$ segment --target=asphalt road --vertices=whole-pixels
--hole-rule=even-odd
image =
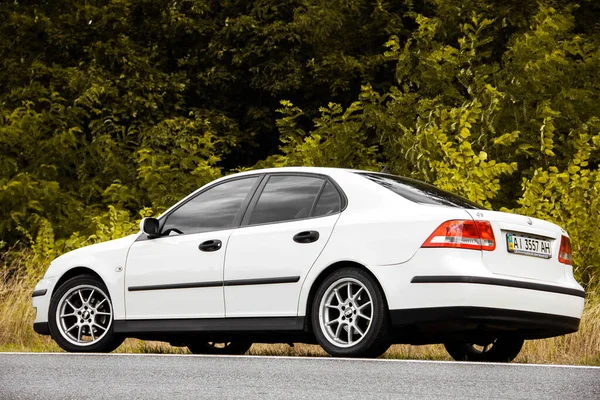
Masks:
[[[284,399],[384,399],[388,398],[507,399],[600,399],[600,368],[528,365],[518,364],[478,364],[472,363],[383,360],[351,360],[327,358],[275,357],[223,357],[183,355],[123,355],[33,354],[0,353],[0,399],[175,399],[232,398],[257,399],[273,398]]]

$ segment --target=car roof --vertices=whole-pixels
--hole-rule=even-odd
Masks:
[[[233,174],[238,176],[251,174],[272,173],[283,173],[287,172],[294,173],[312,173],[328,175],[332,175],[340,173],[363,172],[370,172],[360,170],[340,168],[326,167],[314,167],[294,166],[289,167],[278,167],[244,171],[236,174]],[[233,176],[233,175],[229,175],[229,177]]]

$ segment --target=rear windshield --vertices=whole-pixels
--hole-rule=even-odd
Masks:
[[[413,179],[386,174],[378,173],[359,173],[359,174],[372,181],[411,201],[422,204],[441,205],[469,209],[483,209],[482,207],[472,202],[457,195],[439,189],[432,185]]]

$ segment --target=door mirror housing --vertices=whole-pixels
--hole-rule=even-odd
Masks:
[[[146,217],[141,220],[140,224],[140,228],[143,233],[147,235],[149,239],[155,238],[160,236],[160,225],[158,219]]]

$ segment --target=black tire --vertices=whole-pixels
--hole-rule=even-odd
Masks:
[[[227,342],[223,343],[207,342],[198,342],[186,344],[191,353],[196,354],[221,355],[243,355],[249,350],[252,345],[252,342],[245,342]]]
[[[116,349],[124,340],[124,336],[114,333],[114,313],[109,293],[102,281],[95,277],[87,275],[80,275],[70,279],[60,286],[52,296],[49,307],[48,323],[51,336],[60,347],[68,352],[96,352],[107,353]],[[81,301],[81,308],[90,303],[90,310],[94,310],[99,314],[88,313],[87,320],[98,324],[98,325],[82,327],[82,335],[87,332],[91,336],[90,329],[94,329],[99,338],[79,344],[73,342],[73,338],[65,332],[67,324],[76,325],[80,317],[74,315],[75,322],[62,318],[60,323],[58,314],[59,308],[71,292],[78,289],[87,297],[89,293],[88,303]],[[93,303],[99,304],[103,296],[107,300],[95,310]],[[93,297],[91,289],[93,289],[97,297]],[[75,308],[69,307],[73,309],[73,314],[77,314]],[[79,327],[75,327],[74,331],[78,331]],[[79,303],[73,305],[79,308]],[[101,331],[100,326],[106,328]],[[100,313],[110,315],[100,315]]]
[[[486,346],[477,346],[471,343],[455,341],[444,344],[447,351],[454,360],[459,361],[490,362],[510,362],[515,359],[521,350],[524,343],[523,339],[503,337],[494,340]],[[481,349],[477,347],[483,347]]]
[[[324,350],[332,356],[343,357],[352,357],[375,358],[383,354],[390,346],[390,318],[386,300],[376,280],[368,273],[356,267],[349,267],[335,271],[324,280],[317,290],[311,306],[311,321],[313,331],[318,342]],[[342,335],[347,335],[346,343],[337,344],[332,341],[337,339],[331,337],[331,332],[327,332],[327,323],[321,324],[321,319],[326,317],[321,316],[321,303],[327,301],[323,298],[328,295],[338,283],[342,286],[346,281],[357,282],[355,288],[360,288],[359,283],[367,289],[372,303],[370,325],[363,327],[364,333],[361,339],[356,344],[352,345],[351,334],[348,326],[342,325],[354,320],[357,325],[359,318],[352,315],[356,313],[358,303],[350,303],[345,310],[330,311],[334,313],[340,313],[337,319],[345,332],[339,331]],[[350,309],[348,320],[341,322],[348,311]],[[354,334],[359,333],[355,329]]]

